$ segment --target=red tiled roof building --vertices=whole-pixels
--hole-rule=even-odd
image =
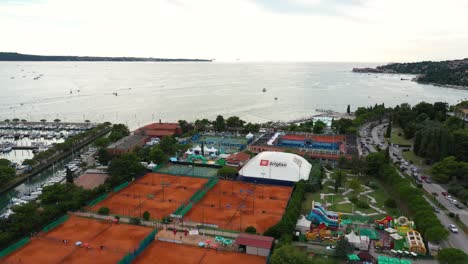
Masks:
[[[169,136],[178,135],[182,134],[182,130],[179,124],[177,123],[162,123],[161,121],[158,123],[153,123],[140,128],[135,131],[136,136],[137,135],[142,135],[150,137],[156,137],[161,138],[165,136]]]

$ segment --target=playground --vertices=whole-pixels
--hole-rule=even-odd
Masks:
[[[220,180],[199,202],[194,205],[192,209],[184,218],[184,220],[210,225],[215,225],[220,228],[239,231],[244,231],[246,227],[251,226],[255,227],[258,233],[262,233],[267,229],[277,223],[281,218],[286,207],[292,191],[291,187],[252,184],[241,182]]]
[[[171,214],[180,206],[184,203],[209,180],[203,178],[176,176],[167,174],[153,173],[149,173],[141,178],[131,183],[125,188],[115,193],[111,194],[108,198],[90,208],[96,213],[102,207],[108,207],[111,214],[126,216],[139,217],[147,210],[150,214],[152,219],[160,219]]]
[[[304,201],[302,205],[302,214],[310,213],[312,201],[320,202],[330,210],[338,213],[359,215],[364,216],[379,217],[388,214],[398,214],[396,209],[385,206],[385,201],[390,197],[379,183],[372,179],[357,176],[351,174],[345,170],[341,171],[342,184],[335,193],[335,182],[337,178],[337,171],[333,172],[327,171],[326,176],[322,181],[323,188],[320,192],[312,193],[307,193]],[[368,206],[361,206],[365,204]]]
[[[201,135],[201,136],[192,140],[192,145],[199,145],[203,144],[208,147],[213,147],[219,150],[220,153],[227,154],[232,154],[237,152],[243,149],[247,144],[249,140],[244,137],[221,136],[209,135]]]
[[[161,264],[180,263],[201,263],[208,264],[231,263],[256,264],[262,264],[266,262],[266,258],[263,257],[228,251],[217,250],[197,247],[197,246],[184,245],[159,241],[155,241],[133,262],[137,264],[150,263],[156,262]]]
[[[110,223],[111,222],[99,221],[75,216],[71,216],[66,222],[51,231],[46,233],[42,232],[32,238],[30,242],[24,246],[3,259],[4,263],[45,263],[116,263],[127,254],[137,248],[139,244],[153,229],[144,227],[131,225]]]
[[[193,176],[206,177],[212,177],[217,175],[218,169],[216,168],[209,167],[193,166],[174,164],[169,164],[157,170],[158,173],[166,174],[179,175]]]

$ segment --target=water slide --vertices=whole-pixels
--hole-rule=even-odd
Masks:
[[[321,204],[322,203],[314,202],[314,209],[320,210],[322,213],[323,214],[327,216],[329,218],[334,219],[338,219],[338,214],[329,212],[325,209],[324,209]]]
[[[311,221],[314,223],[318,224],[325,223],[327,226],[332,227],[337,227],[339,226],[338,215],[327,211],[322,207],[320,203],[313,203],[313,208],[312,210],[307,217],[307,220]]]

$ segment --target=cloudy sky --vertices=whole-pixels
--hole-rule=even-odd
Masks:
[[[0,28],[1,32],[0,51],[13,51],[32,54],[63,55],[130,56],[158,57],[213,58],[223,61],[239,60],[244,61],[348,61],[379,62],[453,59],[468,57],[468,1],[462,0],[162,0],[0,0]]]

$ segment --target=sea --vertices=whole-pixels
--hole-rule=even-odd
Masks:
[[[442,101],[452,104],[468,99],[468,91],[429,85],[418,84],[409,80],[415,75],[352,73],[352,67],[373,67],[379,65],[374,63],[325,63],[321,62],[301,63],[205,62],[0,62],[0,120],[17,118],[35,122],[41,119],[83,122],[81,121],[122,123],[127,124],[131,129],[160,120],[168,122],[184,119],[190,121],[203,118],[214,119],[218,114],[227,117],[235,115],[245,120],[253,122],[281,121],[306,118],[319,113],[316,109],[322,109],[345,112],[348,103],[353,111],[359,106],[368,106],[383,103],[388,106],[394,106],[401,103],[415,104],[421,101],[431,102]]]

